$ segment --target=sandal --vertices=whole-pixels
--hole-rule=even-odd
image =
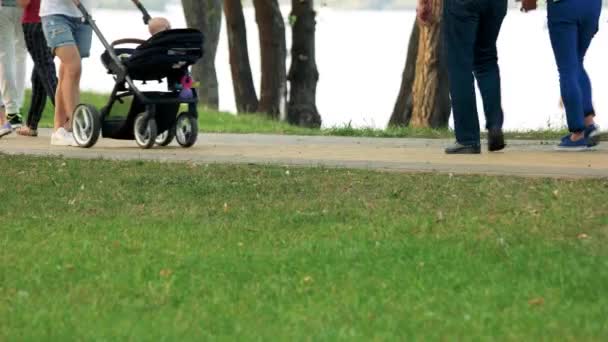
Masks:
[[[26,126],[22,126],[16,130],[16,132],[18,135],[31,137],[37,137],[38,135],[38,134],[37,130],[31,129],[32,128]]]

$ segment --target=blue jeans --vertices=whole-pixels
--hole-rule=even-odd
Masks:
[[[561,94],[566,112],[569,132],[582,132],[585,128],[584,117],[594,114],[591,83],[584,67],[584,58],[593,38],[599,29],[599,19],[601,12],[602,0],[562,0],[558,1],[548,0],[548,24],[551,42],[558,68]]]
[[[92,43],[92,27],[82,20],[82,18],[71,17],[63,15],[50,15],[41,18],[44,34],[48,45],[54,53],[55,49],[62,46],[76,46],[80,54],[81,58],[89,57]]]
[[[504,118],[501,101],[501,85],[496,43],[507,9],[507,0],[444,0],[443,31],[447,56],[448,73],[450,84],[450,90],[454,119],[456,139],[459,143],[466,145],[480,145],[480,129],[474,84],[476,78],[482,96],[487,129],[502,129]]]

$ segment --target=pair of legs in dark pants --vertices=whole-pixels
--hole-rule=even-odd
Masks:
[[[447,62],[456,138],[457,142],[463,145],[480,145],[480,130],[474,82],[476,78],[482,97],[487,125],[487,129],[502,129],[504,119],[501,101],[501,86],[496,43],[507,9],[507,0],[444,0],[443,29],[447,52]]]
[[[574,133],[581,132],[585,129],[585,116],[595,115],[592,100],[592,90],[590,81],[584,67],[584,58],[593,38],[599,29],[599,20],[602,7],[602,0],[561,0],[557,2],[548,0],[548,24],[551,41],[559,73],[561,94],[566,112],[569,131]]]
[[[34,68],[31,79],[32,83],[32,95],[31,104],[27,119],[27,127],[33,130],[37,129],[41,117],[46,104],[47,96],[55,106],[55,94],[57,86],[57,79],[54,59],[48,46],[40,23],[26,23],[23,27],[27,48],[34,62]]]

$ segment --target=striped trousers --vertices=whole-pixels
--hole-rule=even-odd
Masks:
[[[58,81],[57,80],[56,70],[54,62],[54,58],[48,46],[43,32],[41,23],[25,23],[23,27],[27,49],[31,56],[34,63],[34,67],[31,78],[32,86],[32,94],[31,103],[26,123],[32,129],[37,129],[40,120],[46,104],[47,95],[55,106],[55,95]]]

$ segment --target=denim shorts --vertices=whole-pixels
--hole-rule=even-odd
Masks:
[[[49,15],[41,18],[44,34],[48,45],[54,53],[55,49],[59,47],[72,45],[77,47],[82,58],[90,57],[92,38],[92,28],[88,23],[84,22],[82,18],[71,17],[63,15]]]

